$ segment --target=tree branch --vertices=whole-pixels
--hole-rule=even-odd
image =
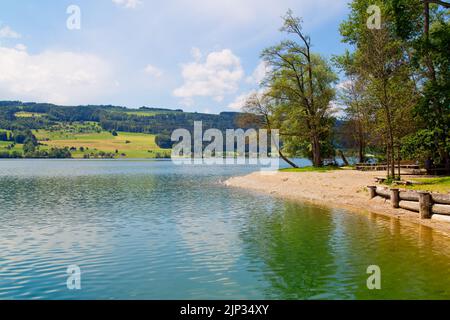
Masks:
[[[425,2],[437,4],[445,7],[446,8],[450,8],[450,3],[444,2],[445,1],[435,0],[424,0]]]

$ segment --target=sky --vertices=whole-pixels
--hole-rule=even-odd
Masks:
[[[339,34],[339,25],[348,15],[347,0],[144,0],[1,0],[0,5],[0,100],[14,100],[44,102],[66,105],[93,104],[109,104],[137,108],[144,106],[166,108],[209,113],[218,113],[224,111],[238,111],[247,95],[257,89],[266,69],[259,56],[262,50],[286,38],[279,30],[282,24],[281,18],[290,7],[297,16],[303,17],[304,31],[312,37],[313,51],[328,57],[344,52],[346,48]]]

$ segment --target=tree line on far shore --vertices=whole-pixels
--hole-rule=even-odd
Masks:
[[[23,144],[22,151],[14,150],[10,151],[0,151],[0,158],[52,158],[56,159],[67,158],[73,158],[69,148],[60,148],[54,147],[47,150],[40,150],[38,141],[34,134],[29,130],[25,130],[23,131],[16,131],[10,132],[4,131],[0,131],[0,141],[12,142],[8,149],[13,149],[16,144]]]
[[[262,52],[261,57],[266,65],[267,72],[259,90],[250,95],[244,108],[245,113],[240,120],[244,124],[256,123],[268,129],[279,129],[283,145],[278,151],[280,155],[295,167],[286,155],[295,156],[308,156],[316,167],[322,166],[327,158],[333,158],[344,149],[354,149],[359,162],[367,162],[367,153],[371,152],[380,155],[381,161],[388,163],[390,176],[395,177],[394,163],[401,160],[428,161],[450,169],[450,43],[449,4],[441,1],[415,0],[355,0],[350,3],[350,15],[340,26],[341,40],[353,48],[341,55],[328,59],[312,51],[314,41],[302,30],[302,20],[289,11],[283,18],[282,32],[286,33],[286,39]],[[371,28],[368,22],[374,17],[368,8],[374,5],[379,12],[379,25]],[[339,83],[335,68],[345,75],[345,79]],[[335,126],[338,118],[342,125]]]

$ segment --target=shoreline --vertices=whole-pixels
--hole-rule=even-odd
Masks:
[[[402,209],[395,209],[391,207],[390,202],[378,197],[370,200],[367,186],[375,184],[374,179],[380,172],[365,172],[353,170],[338,170],[326,172],[278,172],[270,175],[256,172],[243,176],[232,177],[223,183],[229,187],[240,188],[270,195],[279,198],[331,208],[339,208],[361,213],[371,213],[397,219],[402,222],[428,227],[450,237],[450,222],[435,219],[421,220],[418,213]]]

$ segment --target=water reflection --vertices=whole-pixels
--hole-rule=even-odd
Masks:
[[[289,299],[382,299],[386,298],[405,299],[437,298],[446,299],[450,298],[449,258],[449,239],[441,237],[435,241],[437,234],[427,227],[402,225],[398,219],[372,215],[368,220],[366,215],[349,214],[341,210],[332,210],[313,208],[303,205],[286,203],[275,210],[268,210],[263,214],[259,211],[252,212],[249,219],[250,226],[249,233],[242,235],[248,244],[248,255],[254,256],[255,260],[263,259],[264,276],[272,284],[267,290],[268,296]],[[367,268],[371,265],[379,265],[382,273],[382,290],[368,290],[366,283],[368,277]]]

